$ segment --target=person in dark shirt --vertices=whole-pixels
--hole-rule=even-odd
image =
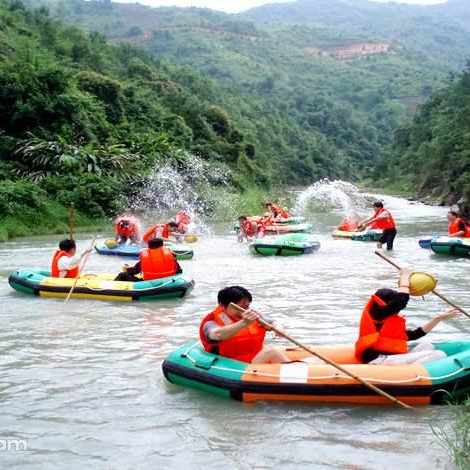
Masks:
[[[409,351],[406,343],[420,339],[429,333],[442,321],[456,317],[460,313],[455,309],[451,309],[437,316],[423,326],[413,329],[406,328],[406,320],[398,314],[405,309],[409,301],[410,295],[410,280],[411,272],[407,270],[401,270],[398,290],[386,289],[378,289],[365,308],[362,316],[360,336],[356,345],[356,354],[363,363],[388,364],[406,364],[418,362],[422,363],[446,357],[444,352],[435,350],[430,343],[424,343]]]

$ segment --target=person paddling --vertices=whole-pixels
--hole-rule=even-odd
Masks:
[[[269,214],[273,217],[275,221],[283,220],[284,219],[288,219],[290,216],[287,210],[278,205],[275,204],[271,202],[266,202],[265,206]]]
[[[385,243],[388,251],[393,250],[394,242],[397,233],[395,220],[389,210],[385,209],[383,204],[380,200],[373,204],[374,209],[374,213],[370,218],[366,219],[359,224],[359,229],[363,229],[368,226],[370,228],[383,230],[383,233],[378,242],[377,246],[380,250]]]
[[[140,258],[138,263],[131,267],[126,266],[124,271],[119,274],[114,281],[135,282],[164,278],[173,276],[182,272],[181,267],[177,261],[175,256],[171,250],[165,247],[162,239],[156,238],[148,241],[148,249],[144,249],[140,254]]]
[[[276,348],[263,346],[267,329],[258,322],[259,315],[249,307],[252,301],[252,294],[246,289],[237,285],[221,289],[218,294],[218,306],[201,321],[199,334],[201,342],[206,351],[239,361],[257,364],[266,363],[290,363],[290,359],[281,351]],[[239,306],[246,311],[241,313],[230,305],[232,303]]]
[[[448,228],[448,233],[449,237],[453,237],[470,238],[470,228],[463,219],[459,217],[458,213],[455,211],[449,211],[447,217],[449,223]]]
[[[403,269],[400,273],[398,291],[390,289],[379,289],[370,299],[364,309],[360,323],[359,337],[355,345],[355,351],[357,359],[364,363],[390,365],[421,363],[428,362],[446,357],[446,353],[434,349],[432,343],[421,343],[410,350],[408,342],[420,339],[429,333],[441,322],[445,320],[454,318],[460,313],[455,309],[451,309],[439,315],[421,327],[414,329],[407,329],[406,320],[400,313],[407,306],[410,296],[410,271]]]
[[[74,240],[66,239],[59,242],[59,249],[55,251],[51,264],[51,277],[66,278],[78,278],[80,275],[80,264],[83,258],[88,254],[92,252],[91,248],[86,250],[80,255],[76,255],[76,244]]]

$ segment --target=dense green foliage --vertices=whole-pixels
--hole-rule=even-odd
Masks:
[[[395,133],[394,143],[389,162],[389,173],[393,179],[400,180],[417,189],[421,196],[430,195],[435,198],[455,204],[463,196],[468,203],[470,199],[470,63],[465,72],[445,89],[434,95],[426,104],[421,107],[410,124],[399,129]]]
[[[220,165],[229,176],[231,170],[237,170],[232,182],[240,186],[260,181],[268,183],[268,179],[260,169],[255,142],[248,142],[232,117],[223,107],[224,95],[214,83],[188,68],[159,63],[140,50],[130,45],[111,46],[99,33],[88,34],[75,27],[67,26],[52,18],[46,9],[28,10],[21,3],[0,0],[0,178],[0,189],[8,202],[0,206],[0,217],[4,226],[8,218],[21,213],[34,225],[33,211],[57,229],[61,226],[54,214],[64,213],[64,208],[73,202],[83,218],[98,218],[113,214],[123,206],[126,193],[139,187],[155,166],[174,161],[176,166],[185,165],[181,149],[198,154],[212,165]],[[18,204],[11,202],[16,189],[18,193]],[[9,233],[19,233],[10,227]]]
[[[201,9],[151,8],[136,4],[119,4],[106,0],[23,0],[0,0],[0,177],[8,192],[17,184],[19,193],[35,182],[39,199],[48,199],[61,209],[73,202],[83,218],[110,216],[125,205],[126,196],[136,194],[156,166],[172,163],[177,169],[191,166],[191,153],[200,156],[208,168],[220,168],[231,186],[249,191],[253,200],[260,196],[254,187],[266,188],[272,184],[306,184],[323,177],[357,180],[375,175],[378,168],[420,187],[423,192],[440,187],[432,181],[431,170],[421,173],[401,152],[411,156],[418,149],[406,146],[405,130],[395,131],[409,119],[417,106],[434,93],[433,104],[446,94],[440,91],[453,67],[459,68],[470,48],[468,7],[460,0],[453,0],[447,5],[423,8],[373,3],[362,0],[313,0],[266,6],[237,16]],[[455,193],[467,185],[462,154],[458,159]],[[48,214],[45,206],[38,206],[37,213]],[[397,151],[390,151],[395,134]],[[341,55],[352,49],[354,54],[348,58]],[[10,217],[3,207],[0,217]],[[389,165],[400,157],[400,166]],[[367,47],[380,48],[369,54]]]
[[[247,156],[256,155],[266,172],[281,183],[304,184],[325,176],[358,179],[370,173],[384,149],[391,141],[394,129],[410,112],[417,102],[422,102],[432,90],[439,87],[444,77],[442,61],[435,67],[431,54],[424,58],[416,51],[401,44],[392,44],[389,54],[370,55],[363,59],[346,61],[335,58],[331,49],[368,42],[376,43],[380,37],[358,26],[354,29],[340,22],[340,29],[312,23],[300,26],[266,24],[255,18],[255,22],[246,19],[250,15],[237,16],[201,9],[151,8],[136,4],[120,4],[102,1],[64,0],[53,2],[52,11],[66,20],[106,35],[114,41],[139,44],[160,60],[167,60],[195,68],[218,82],[223,89],[223,106],[233,118],[249,143],[254,144],[256,152],[251,152],[251,146],[247,148]],[[265,7],[281,8],[291,4]]]

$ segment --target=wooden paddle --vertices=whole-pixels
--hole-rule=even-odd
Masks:
[[[73,203],[71,203],[69,210],[69,239],[72,240],[74,239],[75,225],[75,208]]]
[[[376,393],[386,398],[392,402],[407,409],[414,409],[412,406],[408,405],[395,397],[391,395],[362,378],[346,369],[340,365],[301,343],[261,318],[257,319],[261,325],[267,329],[273,331],[278,335],[286,339],[305,351],[337,369],[344,374],[350,377]],[[242,313],[248,312],[238,305],[231,302],[230,306],[239,312]]]
[[[78,281],[80,278],[80,274],[79,272],[79,276],[75,278],[74,283],[65,300],[65,304],[66,303],[70,300],[71,296],[77,285]],[[85,257],[82,264],[80,268],[80,272],[84,269],[87,262],[91,253],[91,251]],[[95,236],[90,247],[90,250],[94,250],[93,249],[97,239],[97,236]]]
[[[470,314],[463,309],[435,290],[432,290],[432,293],[442,300],[450,306],[458,310],[465,315],[470,318]],[[391,259],[380,252],[376,250],[375,254],[393,266],[398,270],[401,270],[401,267],[391,260]]]

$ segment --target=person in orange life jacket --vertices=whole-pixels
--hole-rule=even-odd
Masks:
[[[135,282],[157,279],[173,276],[183,272],[172,251],[164,247],[164,243],[162,239],[156,238],[148,241],[148,249],[142,250],[138,263],[131,267],[125,266],[125,270],[116,277],[114,281]]]
[[[288,219],[290,216],[288,212],[286,210],[279,206],[270,202],[266,202],[265,206],[269,214],[271,214],[274,219],[277,220]]]
[[[61,241],[59,244],[59,248],[54,254],[51,265],[51,277],[68,278],[75,278],[79,276],[79,267],[82,260],[86,255],[92,252],[91,248],[86,250],[80,255],[76,255],[76,245],[75,240],[67,239]]]
[[[191,218],[189,214],[186,212],[182,210],[177,213],[175,217],[175,221],[177,225],[177,232],[182,234],[186,234],[188,231],[188,227],[191,222]]]
[[[218,307],[212,312],[204,317],[200,326],[200,339],[206,351],[233,359],[256,364],[267,363],[287,363],[291,362],[283,352],[275,348],[269,347],[264,347],[266,329],[256,321],[260,317],[256,312],[250,309],[252,294],[246,289],[239,286],[233,286],[222,289],[218,294]],[[248,311],[241,314],[237,310],[230,306],[231,302]]]
[[[249,241],[255,238],[260,238],[264,236],[265,230],[265,224],[261,221],[256,221],[252,219],[249,219],[245,216],[239,216],[239,224],[238,241],[242,243],[245,238],[248,242]]]
[[[168,239],[172,234],[178,230],[178,225],[175,221],[171,221],[165,224],[156,224],[150,227],[145,233],[143,237],[144,242],[148,242],[154,238],[159,238]]]
[[[121,216],[116,219],[114,226],[116,235],[115,239],[119,244],[126,243],[128,240],[132,243],[140,243],[140,226],[139,222],[135,217],[131,216]]]
[[[446,357],[445,353],[434,349],[432,344],[426,343],[419,344],[410,351],[407,341],[413,341],[422,338],[432,330],[442,321],[456,317],[460,313],[454,309],[449,310],[439,315],[424,325],[416,329],[407,329],[405,318],[398,314],[408,305],[410,288],[410,271],[403,269],[400,273],[398,291],[390,289],[380,289],[371,297],[364,310],[361,317],[359,337],[355,346],[356,355],[357,359],[364,363],[391,365],[422,363],[440,359]]]
[[[367,225],[371,228],[383,230],[383,234],[378,242],[377,246],[380,250],[383,244],[387,244],[387,250],[393,250],[394,241],[397,234],[396,225],[393,217],[390,212],[386,209],[381,201],[378,201],[373,204],[374,210],[374,214],[370,218],[366,219],[360,223],[358,228],[359,230],[364,229]]]
[[[449,237],[470,237],[470,227],[465,223],[463,219],[459,218],[457,211],[449,211],[447,217],[449,223],[448,228],[448,233]]]
[[[355,212],[351,211],[343,220],[339,226],[338,225],[338,230],[342,231],[351,232],[356,231],[357,228],[358,230],[359,222],[359,218],[357,214]]]

